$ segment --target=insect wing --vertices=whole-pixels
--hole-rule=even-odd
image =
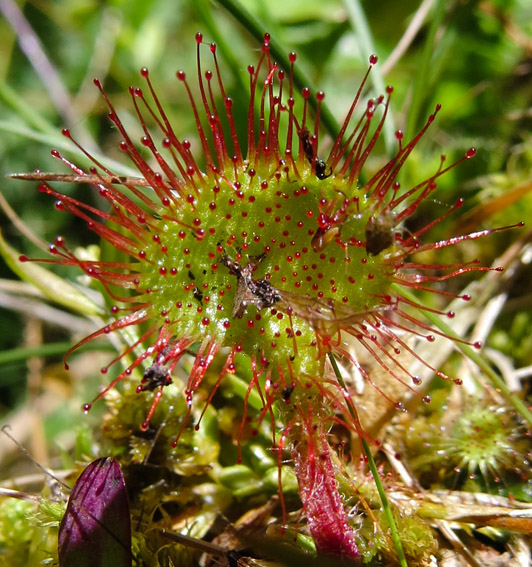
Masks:
[[[317,331],[329,334],[338,332],[342,327],[352,325],[365,319],[366,312],[357,312],[339,303],[332,300],[327,301],[327,302],[311,296],[278,290],[278,293],[281,299],[278,305],[279,309],[292,316],[296,316],[309,324]]]

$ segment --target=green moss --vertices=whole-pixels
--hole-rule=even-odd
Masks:
[[[46,561],[57,558],[57,531],[58,519],[61,515],[61,505],[46,503],[38,507],[35,503],[17,499],[6,498],[0,500],[0,564],[12,567],[40,567]]]
[[[400,514],[397,509],[392,509],[397,528],[409,566],[426,565],[429,557],[437,548],[437,543],[430,527],[426,522],[415,515]],[[388,565],[398,565],[397,558],[389,552],[392,548],[389,540],[386,520],[383,511],[376,511],[373,521],[368,516],[364,519],[358,534],[358,543],[363,563],[371,565],[382,565],[383,561]]]

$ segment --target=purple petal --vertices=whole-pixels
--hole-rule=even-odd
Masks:
[[[132,560],[131,551],[131,531],[129,507],[126,487],[118,462],[111,458],[101,458],[89,464],[75,483],[68,502],[67,508],[59,529],[58,545],[59,567],[131,567]]]

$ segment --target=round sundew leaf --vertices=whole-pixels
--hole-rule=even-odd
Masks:
[[[0,231],[0,254],[12,270],[23,280],[33,285],[37,288],[48,298],[58,304],[67,307],[76,312],[88,315],[101,315],[103,312],[101,308],[74,286],[64,279],[33,262],[21,262],[19,258],[20,254],[5,242]]]
[[[132,562],[131,547],[131,531],[129,507],[125,483],[118,462],[111,458],[101,458],[88,465],[76,482],[70,496],[65,514],[60,525],[58,541],[59,567],[130,567]]]
[[[152,430],[164,407],[158,402],[173,403],[173,370],[186,368],[188,376],[181,400],[181,415],[173,446],[195,437],[183,451],[194,455],[178,465],[184,475],[206,472],[213,461],[197,460],[204,447],[186,426],[196,415],[195,398],[208,408],[222,382],[240,385],[233,395],[244,400],[243,414],[236,435],[240,462],[242,442],[259,435],[260,424],[270,421],[279,473],[273,486],[282,488],[283,449],[290,451],[304,514],[318,554],[357,559],[360,555],[356,541],[359,536],[337,483],[347,476],[341,448],[331,447],[330,429],[336,425],[358,435],[374,476],[401,566],[406,564],[400,537],[366,439],[373,434],[359,417],[351,380],[347,386],[334,358],[353,368],[352,381],[365,382],[384,400],[383,411],[404,409],[402,389],[417,395],[421,378],[411,370],[419,363],[432,374],[449,379],[432,361],[421,356],[410,343],[423,338],[432,343],[438,334],[464,345],[480,348],[446,330],[433,330],[419,314],[454,317],[394,289],[416,290],[469,301],[470,297],[439,288],[439,284],[464,273],[489,270],[474,261],[448,265],[420,263],[410,257],[415,253],[434,251],[493,233],[492,228],[427,244],[422,237],[463,204],[463,198],[438,217],[410,232],[403,225],[433,193],[441,176],[477,152],[473,147],[450,166],[442,161],[434,174],[413,186],[400,187],[401,168],[439,112],[440,104],[409,142],[397,131],[398,148],[389,162],[373,173],[371,155],[386,127],[393,87],[385,87],[386,94],[368,101],[359,120],[354,114],[377,56],[370,56],[368,69],[327,156],[319,142],[320,121],[324,123],[323,92],[303,88],[299,102],[294,95],[296,53],[291,53],[284,71],[273,59],[266,33],[257,66],[249,65],[250,93],[247,139],[240,141],[232,99],[225,94],[214,43],[210,45],[215,71],[202,72],[203,35],[196,34],[199,97],[196,101],[184,70],[176,73],[188,97],[203,155],[196,156],[196,144],[175,134],[145,67],[140,72],[146,86],[129,89],[143,135],[140,146],[129,134],[98,78],[94,82],[109,109],[108,117],[122,136],[119,146],[137,168],[140,176],[130,180],[115,175],[81,147],[66,128],[62,133],[94,163],[86,172],[54,149],[51,154],[97,191],[110,207],[103,210],[59,192],[45,181],[67,181],[62,175],[42,174],[39,191],[56,199],[56,208],[74,215],[103,241],[102,259],[85,259],[69,249],[62,236],[49,249],[56,259],[44,261],[77,267],[101,284],[112,300],[112,321],[73,347],[69,352],[97,337],[136,328],[139,336],[101,372],[131,355],[137,356],[84,410],[140,367],[145,369],[136,393],[148,392],[152,398],[140,431]],[[89,546],[100,553],[98,566],[114,558],[102,542],[108,526],[99,515],[97,491],[107,492],[106,480],[93,494],[91,477],[79,487],[82,508],[72,507],[76,514],[89,509],[88,527],[70,518],[72,535],[64,540],[75,547],[69,565],[79,565]],[[266,485],[253,470],[241,464],[226,471],[227,487],[241,497]],[[375,367],[400,386],[392,391],[378,381]],[[314,98],[318,110],[313,124],[306,111]],[[208,411],[204,408],[193,426],[196,432]],[[355,347],[365,352],[371,364],[363,362]],[[188,369],[181,361],[191,355],[195,358]],[[216,84],[224,104],[215,101]],[[289,522],[283,500],[283,524]],[[35,173],[17,177],[37,179]],[[125,541],[113,534],[113,542]]]

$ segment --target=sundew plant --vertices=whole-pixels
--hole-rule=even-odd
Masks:
[[[182,132],[158,88],[158,77],[142,66],[137,85],[129,87],[129,111],[118,110],[102,79],[94,79],[128,172],[77,138],[75,126],[61,131],[70,148],[77,148],[79,157],[71,159],[64,150],[51,149],[58,165],[53,172],[16,173],[12,177],[37,181],[39,192],[53,199],[57,215],[66,213],[100,242],[98,248],[71,247],[68,236],[58,235],[43,254],[17,254],[5,243],[4,254],[15,270],[55,300],[104,319],[104,323],[65,351],[64,369],[76,354],[106,336],[121,343],[100,370],[102,388],[82,404],[85,415],[106,404],[99,455],[116,455],[122,463],[130,493],[134,562],[195,564],[194,548],[236,565],[254,556],[284,562],[320,561],[429,564],[438,546],[430,509],[421,493],[405,505],[401,496],[417,484],[402,463],[404,450],[429,488],[439,479],[455,490],[463,486],[462,470],[486,492],[498,489],[504,473],[525,492],[528,475],[527,406],[479,355],[484,342],[464,332],[464,307],[476,301],[470,289],[463,289],[473,276],[482,277],[496,291],[505,260],[490,266],[477,250],[497,232],[524,227],[524,222],[506,222],[504,228],[443,229],[467,204],[462,194],[447,204],[434,199],[440,182],[475,157],[476,148],[466,146],[455,160],[442,157],[431,169],[409,167],[442,109],[437,103],[417,128],[388,130],[395,89],[388,85],[372,96],[367,91],[379,57],[371,54],[337,127],[332,126],[325,93],[301,83],[296,51],[281,52],[268,32],[243,65],[247,78],[234,94],[228,88],[218,45],[199,32],[189,41],[196,57],[192,67],[175,72],[176,95],[188,109],[192,131]],[[463,350],[485,373],[484,383],[502,399],[497,410],[493,393],[483,393],[459,362],[445,365],[436,352],[449,348]],[[483,417],[444,416],[445,398],[463,386]],[[494,434],[475,453],[470,447],[491,412],[505,417],[493,420]],[[49,273],[55,267],[78,275],[81,289]],[[174,476],[148,480],[138,467],[167,469]],[[233,514],[235,525],[221,534],[216,517]],[[395,473],[383,464],[379,470],[372,455],[382,447]],[[59,530],[59,563],[66,566],[65,551],[64,519]],[[61,182],[76,182],[83,189],[75,196],[61,188]],[[506,527],[527,534],[525,518]],[[247,520],[235,518],[248,498]],[[167,550],[169,533],[180,542]],[[78,505],[93,510],[88,496]],[[409,423],[407,408],[420,416]],[[275,548],[258,540],[262,532]],[[252,17],[232,6],[243,20]],[[437,442],[448,430],[450,441]],[[411,436],[422,440],[430,455]],[[79,483],[73,494],[85,493]]]

